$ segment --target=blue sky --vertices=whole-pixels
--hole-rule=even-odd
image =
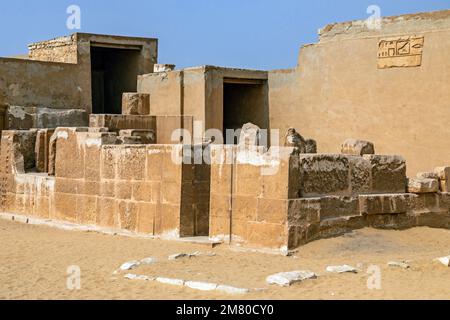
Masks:
[[[101,33],[159,38],[159,62],[164,63],[173,63],[180,67],[196,66],[205,64],[258,69],[275,69],[296,66],[298,52],[301,45],[317,41],[317,30],[329,23],[368,18],[367,7],[373,4],[380,6],[382,16],[386,16],[417,12],[450,9],[450,0],[307,0],[130,0],[126,1],[112,0],[16,0],[0,2],[0,56],[9,56],[27,52],[26,44],[72,33],[66,26],[67,15],[66,10],[69,5],[75,4],[81,7],[81,32]]]

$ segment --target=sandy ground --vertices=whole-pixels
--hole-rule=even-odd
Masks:
[[[432,260],[450,254],[450,230],[419,228],[403,231],[386,231],[365,229],[337,238],[318,241],[305,246],[293,257],[251,252],[242,252],[223,245],[212,249],[204,246],[178,242],[131,238],[87,232],[65,231],[44,226],[34,226],[0,219],[0,299],[437,299],[450,299],[450,269]],[[204,292],[152,282],[124,280],[123,274],[113,275],[121,264],[130,260],[139,260],[147,257],[157,258],[159,263],[149,266],[142,266],[132,272],[140,275],[171,277],[187,280],[207,281],[247,288],[267,288],[242,296],[233,296],[212,292]],[[307,281],[285,288],[266,285],[265,278],[274,273],[295,270],[311,270],[319,275],[317,279]],[[81,290],[67,290],[67,268],[72,265],[79,265],[81,272]],[[326,266],[339,264],[359,265],[362,271],[357,274],[328,274],[325,270]],[[368,289],[367,283],[370,276],[367,271],[370,265],[379,266],[381,273],[381,289]],[[203,256],[168,262],[167,256],[181,252],[190,253],[195,251],[214,252],[216,256]],[[407,270],[386,266],[392,260],[409,260],[411,268]]]

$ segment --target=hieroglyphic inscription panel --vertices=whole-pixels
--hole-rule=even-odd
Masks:
[[[381,69],[397,67],[414,67],[421,66],[422,62],[422,55],[424,44],[424,37],[414,36],[408,36],[404,37],[400,37],[381,39],[378,46],[378,68]]]

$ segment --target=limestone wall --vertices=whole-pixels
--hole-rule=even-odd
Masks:
[[[186,166],[172,160],[175,156],[183,157],[183,145],[117,145],[117,134],[106,132],[94,132],[86,128],[58,128],[54,135],[56,155],[55,164],[55,176],[26,172],[24,168],[24,146],[27,138],[36,141],[36,134],[29,131],[5,131],[2,137],[1,154],[2,168],[1,211],[41,217],[140,233],[170,237],[208,235],[209,189],[209,173],[208,166]]]
[[[76,64],[78,60],[77,51],[76,35],[69,36],[63,37],[58,38],[48,41],[36,43],[29,45],[29,59],[34,60],[65,63],[71,63]]]
[[[210,236],[228,241],[235,244],[244,244],[250,246],[271,248],[275,249],[288,248],[288,232],[287,223],[289,204],[289,199],[298,198],[299,171],[298,158],[292,155],[293,148],[272,148],[268,153],[264,153],[264,149],[258,147],[248,149],[235,146],[213,146],[211,152],[211,185]]]
[[[226,79],[243,80],[258,80],[264,83],[267,79],[267,72],[254,70],[246,70],[208,66],[189,68],[183,70],[155,73],[143,75],[138,77],[138,92],[150,94],[151,115],[181,115],[192,116],[195,121],[201,121],[203,126],[202,129],[217,129],[222,130],[224,117],[224,83]],[[261,97],[257,96],[257,98],[262,99],[263,111],[253,113],[252,120],[264,128],[268,127],[266,116],[268,112],[268,101],[266,101],[267,86],[264,84],[264,91]],[[203,137],[198,137],[197,142],[201,142]]]
[[[411,174],[441,165],[450,159],[450,142],[446,138],[450,133],[447,121],[449,110],[450,93],[448,87],[450,76],[450,63],[448,59],[450,52],[450,11],[383,19],[381,30],[369,30],[362,21],[327,26],[321,32],[321,42],[302,47],[294,77],[291,71],[270,73],[270,105],[271,127],[286,131],[288,127],[295,127],[305,136],[316,138],[321,153],[338,153],[341,143],[348,138],[362,138],[375,142],[380,154],[402,154],[409,164],[408,169]],[[406,67],[379,68],[379,46],[382,41],[388,39],[395,41],[410,37],[424,37],[420,66],[409,66],[407,58],[400,56],[390,61],[393,65],[398,64]]]
[[[74,109],[78,108],[83,109],[90,105],[90,79],[82,77],[79,73],[76,65],[72,64],[52,63],[20,59],[0,58],[0,103],[7,104],[12,106],[31,107],[50,107],[58,109]]]
[[[253,247],[292,250],[311,241],[323,238],[337,236],[355,229],[367,227],[401,229],[419,226],[426,226],[438,228],[450,228],[450,193],[435,190],[416,193],[408,193],[405,160],[398,156],[371,155],[357,156],[330,154],[295,154],[292,148],[271,149],[267,154],[259,147],[249,152],[236,146],[213,146],[211,152],[212,156],[211,177],[210,236],[232,243]],[[274,171],[264,171],[269,168],[279,168]]]

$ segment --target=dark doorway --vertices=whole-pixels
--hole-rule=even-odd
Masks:
[[[240,79],[224,79],[224,98],[223,105],[224,109],[223,120],[223,131],[225,135],[227,129],[237,130],[242,128],[244,124],[251,122],[262,129],[269,129],[268,94],[267,81],[262,80]],[[236,144],[238,140],[233,141],[226,141],[227,144]]]
[[[97,47],[93,46],[91,50],[92,93],[92,113],[97,114],[122,114],[122,94],[125,92],[137,92],[137,80],[139,64],[140,50]]]

